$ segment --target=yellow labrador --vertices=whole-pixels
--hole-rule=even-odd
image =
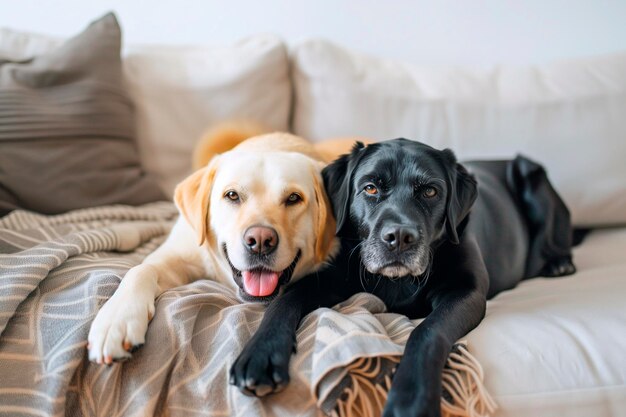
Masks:
[[[98,363],[110,364],[115,360],[130,358],[132,350],[144,343],[146,331],[155,309],[155,298],[165,290],[199,279],[209,278],[234,288],[242,301],[257,301],[268,302],[279,294],[284,286],[317,269],[336,251],[335,224],[320,173],[326,162],[335,155],[327,149],[317,150],[304,139],[285,133],[264,134],[244,141],[250,130],[238,135],[223,130],[208,141],[216,146],[207,146],[206,138],[199,147],[195,160],[206,164],[177,186],[174,199],[181,214],[166,241],[140,264],[129,270],[114,294],[99,311],[89,332],[89,359]],[[228,149],[238,142],[242,142],[230,150],[216,155],[216,150]]]

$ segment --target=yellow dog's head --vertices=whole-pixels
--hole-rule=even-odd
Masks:
[[[175,201],[184,218],[197,233],[198,243],[206,248],[221,272],[232,276],[232,281],[239,289],[240,297],[245,301],[268,301],[280,293],[282,287],[318,269],[333,253],[337,246],[334,234],[335,222],[320,174],[324,164],[300,152],[276,151],[267,150],[263,152],[235,150],[214,157],[207,166],[195,172],[178,186],[175,193]]]

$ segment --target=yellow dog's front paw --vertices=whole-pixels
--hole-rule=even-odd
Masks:
[[[143,345],[148,324],[154,314],[155,309],[153,297],[139,294],[128,295],[115,293],[104,305],[98,313],[91,327],[88,338],[89,359],[95,363],[111,365],[115,361],[121,361],[131,358],[134,351]]]

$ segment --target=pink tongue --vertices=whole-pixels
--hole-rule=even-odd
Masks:
[[[279,274],[275,272],[265,271],[242,271],[244,287],[245,291],[250,295],[259,297],[262,296],[268,296],[274,292],[278,284]]]

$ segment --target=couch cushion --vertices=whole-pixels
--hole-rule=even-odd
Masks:
[[[461,158],[503,158],[522,152],[546,165],[552,179],[570,207],[574,222],[579,225],[626,224],[626,165],[623,160],[626,150],[626,53],[531,67],[500,67],[489,70],[474,70],[467,68],[415,67],[357,54],[327,42],[312,40],[296,46],[293,52],[295,92],[294,129],[296,133],[317,140],[336,136],[359,135],[380,139],[405,137],[426,142],[436,147],[452,147]]]
[[[574,261],[579,271],[573,276],[549,279],[532,279],[522,283],[515,289],[502,293],[489,302],[485,319],[478,327],[468,335],[469,349],[483,366],[486,386],[501,408],[495,416],[517,417],[536,416],[548,417],[573,416],[603,416],[622,415],[626,407],[626,295],[626,228],[594,231],[574,252]]]
[[[80,208],[110,204],[125,204],[138,205],[163,199],[164,195],[153,180],[141,168],[134,138],[135,133],[132,102],[124,89],[120,53],[121,32],[114,14],[109,14],[90,25],[85,31],[57,47],[37,37],[36,44],[48,51],[29,58],[0,52],[0,215],[17,208],[52,214]],[[35,45],[27,42],[21,46]]]
[[[143,162],[148,172],[154,173],[162,186],[168,193],[172,193],[176,184],[191,172],[191,154],[196,142],[207,128],[226,119],[247,119],[260,122],[276,130],[288,130],[291,102],[291,86],[286,48],[278,37],[267,35],[260,35],[243,40],[231,46],[219,47],[204,46],[192,47],[129,47],[124,60],[125,71],[131,94],[137,106],[139,146]]]

